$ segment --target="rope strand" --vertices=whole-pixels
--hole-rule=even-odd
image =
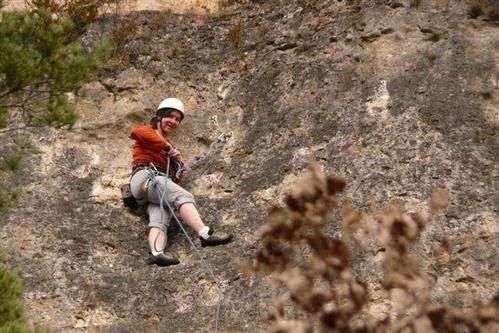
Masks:
[[[177,172],[176,176],[177,176],[182,173],[187,172],[192,169],[195,165],[199,163],[205,159],[217,145],[221,144],[225,144],[232,136],[233,135],[232,131],[227,133],[223,133],[216,138],[210,145],[209,148],[202,153],[198,155],[196,155],[187,162],[186,163],[184,167],[180,168]]]

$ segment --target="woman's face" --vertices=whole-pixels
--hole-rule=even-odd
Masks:
[[[176,131],[176,130],[180,124],[182,117],[181,113],[178,111],[174,110],[168,115],[162,118],[160,125],[161,130],[164,134],[168,135]]]

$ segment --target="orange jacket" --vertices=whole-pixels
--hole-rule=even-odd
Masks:
[[[129,137],[135,140],[132,150],[132,169],[142,164],[148,165],[151,163],[158,167],[166,170],[168,164],[165,157],[169,146],[173,149],[173,145],[168,140],[166,141],[156,133],[152,127],[148,125],[140,125],[131,129]],[[182,175],[175,176],[178,169],[183,167],[183,162],[175,158],[171,158],[169,174],[175,182],[179,182]]]

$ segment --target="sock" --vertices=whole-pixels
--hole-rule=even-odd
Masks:
[[[165,232],[160,229],[160,228],[153,227],[149,229],[148,241],[152,256],[156,256],[160,254],[163,253],[166,246],[167,237]]]
[[[204,227],[200,230],[198,234],[201,238],[206,239],[208,239],[210,235],[209,234],[210,228],[207,226]]]
[[[164,251],[158,251],[160,252],[153,250],[152,251],[152,255],[155,256],[159,255],[160,254],[164,253]]]

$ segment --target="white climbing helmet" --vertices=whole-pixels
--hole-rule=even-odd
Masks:
[[[177,110],[182,113],[182,116],[185,116],[185,111],[183,103],[178,99],[176,98],[166,98],[168,99],[164,99],[159,105],[157,109],[158,110],[167,108],[171,108]]]

